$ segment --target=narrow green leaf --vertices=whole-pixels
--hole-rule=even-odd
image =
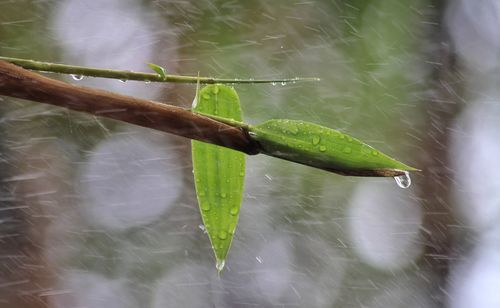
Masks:
[[[166,70],[162,67],[158,65],[151,63],[146,64],[154,71],[163,79],[166,79]]]
[[[250,136],[259,143],[262,149],[262,153],[306,165],[347,175],[385,176],[401,171],[413,171],[417,170],[394,159],[355,138],[335,130],[315,124],[302,121],[291,120],[273,119],[256,126],[249,127]]]
[[[197,197],[203,221],[214,251],[217,262],[216,266],[219,272],[223,269],[226,257],[231,244],[238,220],[242,199],[245,169],[245,154],[226,148],[197,141],[192,141],[192,149],[193,167]],[[209,114],[240,121],[242,117],[239,99],[234,89],[223,85],[209,85],[200,91],[193,107],[193,111],[205,114]]]

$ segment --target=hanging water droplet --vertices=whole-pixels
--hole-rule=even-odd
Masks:
[[[79,81],[83,79],[85,77],[82,75],[71,74],[72,79],[77,80],[75,81]]]
[[[283,86],[285,86],[287,83],[288,82],[282,81],[281,84]]]
[[[207,231],[204,225],[202,224],[201,223],[198,227],[202,230],[205,235],[207,232]]]
[[[408,171],[404,171],[404,175],[394,177],[394,178],[396,182],[399,187],[405,189],[411,186],[411,179]]]
[[[120,82],[124,83],[128,81],[126,79],[122,79],[121,78]]]
[[[276,86],[277,83],[275,82],[270,83],[274,86]]]
[[[217,260],[216,263],[216,269],[218,270],[219,274],[223,269],[225,265],[225,260]]]

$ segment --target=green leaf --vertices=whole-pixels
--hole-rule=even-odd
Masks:
[[[245,154],[226,148],[197,141],[192,141],[192,151],[193,167],[197,197],[202,218],[216,257],[216,266],[219,272],[223,269],[226,257],[231,244],[238,220],[242,199],[245,170]],[[234,89],[223,85],[209,85],[201,90],[194,105],[193,110],[200,113],[215,115],[235,120],[241,121],[242,117],[239,99]]]
[[[332,129],[315,124],[302,121],[277,119],[273,119],[256,126],[249,127],[250,136],[259,143],[262,149],[262,153],[310,166],[347,175],[382,176],[400,171],[413,171],[417,170],[394,159],[355,138]]]
[[[161,78],[165,80],[166,78],[166,70],[162,67],[158,65],[151,63],[146,64],[159,75],[160,75]]]

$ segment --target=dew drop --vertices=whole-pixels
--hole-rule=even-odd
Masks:
[[[281,85],[284,86],[287,84],[284,80],[282,83],[281,81]]]
[[[220,231],[219,231],[218,235],[219,239],[223,240],[227,239],[227,235],[228,235],[226,231],[222,230]]]
[[[352,152],[352,149],[349,147],[345,147],[343,150],[344,153],[348,154]]]
[[[210,99],[210,95],[205,93],[204,95],[203,93],[203,99],[209,100]]]
[[[71,75],[72,79],[76,80],[74,81],[79,81],[83,79],[84,77],[83,75],[79,75],[73,74]]]
[[[221,195],[222,198],[226,198],[227,196],[228,195],[224,192],[222,192]]]
[[[218,94],[219,90],[219,87],[218,86],[214,86],[213,91],[212,89],[213,94]]]
[[[270,83],[274,86],[278,83],[275,82]]]
[[[207,202],[203,202],[205,203],[202,203],[201,207],[203,211],[209,211],[210,209],[210,204]]]
[[[313,136],[312,141],[313,145],[315,145],[319,144],[320,140],[320,137],[318,136]]]
[[[321,145],[319,148],[320,153],[321,152],[325,152],[326,150],[326,146]]]
[[[300,131],[299,130],[296,126],[292,126],[291,128],[290,126],[290,132],[295,135],[296,134]]]
[[[374,156],[378,156],[379,154],[379,152],[374,150],[370,153]]]
[[[411,186],[411,179],[408,171],[404,171],[404,175],[394,177],[394,178],[396,182],[399,187],[405,189]]]
[[[201,197],[205,196],[205,192],[204,191],[200,191],[199,190],[198,195]]]
[[[234,208],[233,206],[230,210],[230,214],[233,215],[237,215],[239,213],[239,209],[236,205]]]
[[[216,263],[216,269],[218,270],[219,274],[223,269],[225,265],[225,260],[217,260]]]

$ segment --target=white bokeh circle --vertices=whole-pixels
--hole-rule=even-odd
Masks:
[[[374,267],[385,270],[392,270],[402,268],[415,260],[422,250],[422,243],[420,239],[420,231],[422,220],[422,212],[419,204],[408,190],[401,189],[394,182],[388,180],[369,180],[361,182],[355,190],[348,211],[350,236],[353,249],[364,262]]]
[[[89,154],[87,163],[83,165],[80,176],[80,182],[83,194],[82,196],[84,205],[81,207],[90,224],[96,225],[115,230],[119,230],[152,222],[173,205],[180,195],[183,184],[183,177],[179,164],[177,154],[166,147],[152,141],[141,134],[116,134],[103,141]]]
[[[139,71],[150,71],[146,64],[155,61],[155,56],[161,52],[165,59],[176,59],[178,42],[172,27],[154,11],[147,6],[142,6],[131,0],[115,0],[97,1],[65,0],[59,2],[53,17],[51,26],[57,42],[62,48],[63,62],[79,65],[112,69]],[[86,77],[78,81],[70,80],[82,85],[100,88],[115,92],[152,99],[156,98],[161,88],[152,84],[131,81],[125,83],[118,80]],[[169,71],[173,71],[174,67],[168,67]]]
[[[445,21],[455,48],[463,60],[468,64],[470,68],[483,72],[496,68],[500,65],[500,37],[497,32],[500,27],[500,2],[496,0],[485,0],[479,1],[461,0],[452,1],[446,11]]]
[[[487,101],[477,101],[469,105],[465,111],[458,119],[453,129],[450,156],[452,168],[455,172],[454,185],[454,195],[458,208],[464,222],[475,228],[485,230],[495,226],[500,218],[500,178],[497,173],[500,168],[500,147],[499,143],[500,137],[500,106],[498,101],[494,100]]]
[[[449,279],[448,298],[448,303],[447,307],[454,308],[465,308],[472,307],[493,308],[500,307],[500,294],[497,289],[500,284],[500,250],[498,246],[498,235],[493,242],[480,240],[477,247],[474,250],[471,255],[465,257],[456,265],[452,268],[453,270]]]
[[[52,304],[51,307],[59,308],[78,307],[107,308],[130,308],[137,307],[138,303],[130,293],[130,290],[127,285],[126,281],[118,279],[111,279],[98,274],[88,272],[79,270],[67,270],[60,276],[55,289],[43,293],[42,296],[48,298]]]

